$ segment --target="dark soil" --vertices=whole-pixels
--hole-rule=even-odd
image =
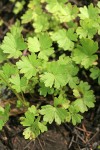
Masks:
[[[96,87],[94,82],[92,87],[95,92],[96,98],[96,106],[95,108],[90,110],[86,113],[84,115],[84,119],[81,124],[80,124],[76,126],[72,126],[72,124],[65,123],[60,126],[58,126],[55,124],[49,126],[49,131],[44,133],[37,138],[37,139],[33,141],[27,140],[24,139],[22,133],[24,128],[20,125],[19,120],[20,115],[10,117],[10,119],[3,129],[0,133],[0,150],[99,150],[98,147],[100,144],[100,86]],[[14,6],[15,5],[8,1],[10,0],[1,0],[0,3],[0,18],[3,19],[4,23],[0,28],[0,38],[1,42],[9,28],[21,14],[21,13],[17,15],[14,15],[12,11]],[[89,0],[77,1],[79,0],[70,0],[73,4],[77,4],[79,6],[87,5],[91,2],[95,4],[97,3],[97,0],[92,1]]]

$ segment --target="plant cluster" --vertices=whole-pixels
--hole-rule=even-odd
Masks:
[[[95,36],[100,36],[100,3],[99,1],[96,7],[91,4],[87,7],[86,6],[78,8],[76,5],[73,5],[65,0],[31,0],[28,5],[26,12],[22,15],[21,20],[21,24],[18,20],[11,28],[4,38],[0,46],[0,85],[1,87],[5,85],[7,87],[16,95],[17,99],[16,107],[22,107],[27,109],[24,116],[20,117],[20,122],[25,128],[23,134],[26,139],[34,139],[41,133],[48,130],[47,128],[48,124],[51,124],[55,121],[59,125],[65,122],[72,122],[73,125],[80,123],[83,117],[82,114],[90,108],[94,107],[95,100],[95,96],[93,91],[91,88],[91,83],[81,77],[84,73],[86,77],[86,72],[89,71],[88,76],[93,80],[97,79],[98,84],[100,84],[100,66],[98,62],[99,50],[99,46]],[[6,108],[0,107],[0,130],[9,118],[10,110],[10,106],[6,104]],[[34,104],[35,99],[34,95],[36,94],[44,99],[45,105]],[[33,31],[30,32],[23,37],[23,29],[25,25],[33,27]],[[32,95],[32,102],[30,102],[25,96],[25,94]]]

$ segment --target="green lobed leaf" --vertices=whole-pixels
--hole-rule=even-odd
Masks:
[[[28,47],[30,52],[35,52],[33,53],[40,52],[38,54],[38,58],[42,59],[47,61],[49,56],[51,56],[54,52],[53,48],[51,47],[52,45],[52,41],[47,33],[41,33],[43,34],[39,34],[38,38],[36,37],[33,38],[29,37],[28,40]]]
[[[92,90],[90,90],[90,84],[89,86],[87,82],[83,82],[81,81],[79,85],[77,85],[76,89],[73,90],[73,93],[74,95],[77,99],[73,102],[75,107],[77,107],[79,111],[83,113],[89,109],[87,108],[93,108],[94,106],[95,101],[95,97]]]
[[[35,116],[38,116],[38,114],[35,106],[33,104],[32,106],[28,108],[28,109],[25,113],[25,117],[20,117],[21,123],[23,126],[32,126],[35,120]]]
[[[98,77],[98,83],[100,86],[100,69],[98,67],[94,67],[90,69],[91,75],[90,73],[90,77],[94,78],[92,79],[97,79]]]
[[[80,41],[81,45],[77,45],[77,48],[73,51],[72,55],[72,59],[74,60],[76,64],[81,64],[84,68],[88,69],[89,67],[93,65],[93,64],[98,58],[99,57],[95,54],[98,49],[98,43],[93,41],[93,40],[86,38],[82,38]]]
[[[56,62],[53,62],[48,64],[47,72],[45,72],[41,75],[40,76],[40,77],[42,81],[42,83],[43,81],[46,87],[50,87],[50,88],[54,85],[55,88],[59,89],[60,87],[65,86],[67,82],[66,83],[67,78],[66,73],[66,66],[62,65],[60,65]]]
[[[96,20],[98,17],[98,9],[97,8],[92,5],[94,4],[90,4],[88,7],[88,9],[86,6],[79,8],[80,12],[79,17],[83,20],[87,19],[88,18]]]
[[[28,47],[30,52],[39,52],[40,50],[40,44],[37,38],[38,37],[31,38],[33,37],[29,37],[28,40]]]
[[[12,64],[5,63],[2,67],[2,69],[5,79],[8,79],[8,81],[10,77],[15,74],[18,73],[18,70],[16,66]]]
[[[42,132],[47,131],[47,128],[44,122],[40,122],[40,117],[36,117],[38,116],[38,112],[35,106],[34,105],[30,107],[29,107],[25,114],[25,117],[20,117],[21,123],[22,125],[27,127],[28,128],[24,129],[23,136],[24,134],[25,139],[35,139],[41,132],[44,133]]]
[[[65,0],[64,2],[55,0],[51,1],[47,1],[46,9],[51,13],[52,13],[55,18],[56,19],[60,21],[61,23],[66,22],[68,22],[74,19],[75,19],[76,15],[77,17],[78,10],[77,6],[74,6],[69,3],[67,5],[63,3],[65,3]]]
[[[24,129],[23,136],[24,134],[25,139],[30,139],[31,140],[36,138],[39,134],[44,132],[47,131],[47,127],[42,123],[38,121],[40,120],[37,118],[34,122],[31,127],[26,127],[28,128]]]
[[[36,73],[39,71],[37,70],[40,64],[40,61],[37,59],[35,54],[33,52],[30,56],[29,54],[27,58],[27,56],[22,56],[21,60],[19,60],[16,64],[18,68],[19,70],[20,68],[20,73],[26,74],[25,75],[25,76],[28,80],[29,79],[34,76],[36,76]]]
[[[79,36],[81,38],[86,38],[87,37],[91,39],[92,37],[93,39],[93,37],[97,32],[98,27],[97,29],[98,25],[98,23],[92,20],[86,19],[85,20],[81,20],[80,23],[81,26],[77,28],[76,32]]]
[[[17,75],[13,75],[9,80],[12,85],[11,85],[13,89],[14,89],[18,92],[16,93],[24,92],[25,92],[25,91],[27,87],[27,83],[28,85],[27,79],[24,77],[22,77],[20,78],[19,74],[15,74]]]
[[[22,24],[25,24],[32,21],[33,17],[33,10],[30,9],[26,11],[25,14],[23,14],[21,18],[22,22]]]
[[[37,17],[35,18],[34,19],[33,27],[35,28],[35,32],[38,33],[44,31],[45,31],[49,28],[49,24],[47,16],[42,14],[43,15],[40,14],[35,16]]]
[[[53,87],[53,84],[55,88],[59,89],[61,87],[65,86],[67,84],[71,85],[69,86],[73,88],[76,84],[77,82],[78,84],[78,79],[75,75],[77,74],[78,70],[78,68],[73,65],[69,63],[66,65],[67,64],[63,64],[58,61],[59,62],[54,62],[48,63],[47,72],[45,72],[41,75],[40,76],[41,80],[45,85],[47,87],[51,87],[49,88]]]
[[[3,53],[2,49],[0,47],[0,63],[1,63],[5,60],[7,60],[7,56]]]
[[[59,95],[58,99],[56,96],[54,99],[54,106],[57,107],[61,107],[65,109],[67,109],[70,105],[70,101],[61,95]]]
[[[55,121],[57,124],[61,124],[62,122],[66,121],[66,117],[68,112],[64,109],[62,108],[57,108],[50,105],[45,105],[47,106],[42,106],[41,111],[40,109],[40,114],[43,115],[43,119],[45,122],[49,122],[51,124],[55,119]]]
[[[73,32],[75,31],[72,29],[68,29],[68,31],[65,30],[65,29],[61,29],[55,32],[51,33],[51,36],[52,40],[57,42],[60,48],[63,48],[64,51],[69,50],[73,50],[74,46],[74,41],[77,41],[77,34]]]
[[[43,84],[45,83],[40,83],[40,86],[39,91],[40,95],[42,95],[46,97],[47,94],[51,94],[50,95],[54,93],[54,88],[47,87]]]
[[[83,118],[78,112],[80,111],[76,108],[78,107],[76,107],[72,104],[71,106],[70,104],[69,110],[71,118],[73,125],[77,125],[75,124],[80,123]]]
[[[15,24],[15,26],[12,26],[11,31],[12,32],[8,33],[7,34],[4,38],[3,42],[1,46],[1,50],[2,49],[4,53],[8,54],[8,58],[13,58],[11,57],[16,58],[17,58],[22,55],[22,52],[21,51],[26,49],[27,48],[26,43],[25,43],[23,38],[21,34],[21,30],[20,27]]]
[[[5,108],[4,108],[0,106],[0,129],[1,131],[3,127],[8,120],[9,118],[10,105],[6,105]]]

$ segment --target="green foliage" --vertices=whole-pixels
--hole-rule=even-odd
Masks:
[[[14,13],[17,14],[22,10],[23,10],[24,4],[25,6],[25,1],[23,0],[21,2],[17,1],[15,4],[15,6],[13,10]]]
[[[17,58],[22,55],[21,50],[22,50],[26,49],[26,45],[23,38],[21,34],[22,28],[20,28],[19,23],[16,23],[16,25],[12,27],[11,31],[12,32],[8,33],[7,34],[4,38],[3,42],[1,46],[1,49],[4,51],[2,52],[8,54],[8,58],[13,58],[11,57],[16,58]]]
[[[100,34],[100,4],[99,1],[96,7],[91,4],[87,7],[86,6],[78,8],[76,5],[73,5],[65,0],[32,0],[28,3],[26,12],[21,16],[21,23],[17,22],[11,27],[9,33],[8,31],[0,45],[0,86],[4,85],[14,92],[17,98],[17,103],[16,107],[23,107],[26,111],[24,115],[20,117],[20,123],[24,126],[24,130],[23,134],[26,139],[33,139],[42,133],[48,130],[47,125],[55,122],[60,125],[61,123],[68,122],[72,122],[73,125],[80,123],[83,118],[82,114],[90,109],[88,108],[93,108],[95,103],[95,96],[93,91],[91,88],[91,84],[88,78],[98,81],[99,86],[100,82],[99,51],[99,46],[98,41],[96,37]],[[6,108],[0,107],[0,131],[8,119],[9,115],[10,107],[6,106]],[[22,9],[25,3],[23,0],[23,3],[16,1],[15,13],[19,13]],[[31,32],[27,33],[23,32],[24,27],[31,26]],[[26,94],[30,96],[31,94],[31,102],[27,99]],[[41,99],[46,102],[41,105]],[[87,73],[87,70],[89,75],[85,74],[85,79],[83,72]],[[39,103],[36,103],[36,99],[38,99]],[[25,33],[24,38],[22,33]]]
[[[1,130],[9,118],[9,115],[10,105],[6,105],[5,108],[4,108],[0,106],[0,130]]]
[[[22,60],[19,60],[16,64],[18,68],[19,70],[20,68],[20,73],[24,73],[26,78],[29,79],[33,76],[36,76],[36,72],[37,73],[40,62],[36,57],[36,56],[33,52],[30,56],[29,54],[27,58],[27,56],[22,56]]]
[[[73,29],[70,29],[66,31],[67,30],[62,29],[60,30],[59,30],[55,32],[54,31],[51,35],[51,39],[52,37],[53,41],[57,41],[57,43],[58,43],[60,48],[62,48],[66,51],[67,50],[72,50],[74,47],[74,42],[77,41],[77,34],[75,34]]]
[[[78,112],[79,112],[79,109],[73,105],[70,105],[69,110],[69,122],[71,120],[74,126],[75,125],[78,123],[80,123],[83,118]]]
[[[92,79],[97,79],[98,77],[98,83],[100,86],[100,69],[98,67],[94,67],[90,69],[91,72],[90,77],[94,78]]]
[[[37,110],[35,106],[30,106],[32,107],[29,107],[27,112],[25,113],[25,117],[21,117],[20,120],[21,118],[21,124],[26,127],[28,127],[24,130],[23,135],[25,135],[25,139],[29,139],[27,138],[32,139],[33,139],[37,137],[41,132],[47,131],[47,127],[46,127],[44,122],[40,122],[40,117],[36,118],[35,117],[39,115]]]
[[[90,89],[90,87],[86,81],[85,83],[81,81],[80,83],[73,91],[74,96],[77,98],[75,102],[74,101],[74,106],[79,108],[78,109],[78,110],[83,113],[88,110],[88,106],[90,108],[94,107],[95,98],[92,90],[88,90]]]
[[[77,45],[76,49],[73,51],[73,55],[72,58],[77,64],[81,64],[81,65],[85,67],[83,68],[87,68],[86,69],[93,65],[93,64],[98,58],[99,57],[95,54],[98,49],[98,43],[93,41],[94,40],[89,39],[85,38],[87,39],[82,38],[80,41],[80,44],[82,45]]]
[[[13,76],[10,78],[11,85],[12,83],[12,88],[17,91],[17,93],[21,92],[22,90],[24,92],[26,90],[27,86],[27,79],[24,77],[20,78],[19,74],[17,74]]]
[[[78,71],[77,67],[76,67],[71,64],[66,64],[68,65],[64,64],[59,64],[59,62],[55,61],[57,62],[52,62],[48,63],[47,70],[49,72],[44,72],[40,77],[42,81],[42,83],[43,81],[46,87],[51,87],[49,88],[53,87],[53,84],[55,88],[59,89],[59,88],[64,86],[68,83],[70,84],[68,85],[72,87],[76,85],[77,82],[78,84],[78,80],[77,77],[74,76],[76,75]],[[73,71],[74,68],[74,73]]]
[[[41,34],[37,37],[33,37],[35,38],[29,37],[28,40],[28,45],[29,51],[34,53],[39,52],[38,54],[38,58],[46,60],[48,60],[48,57],[52,55],[54,52],[53,48],[52,47],[52,41],[47,33],[42,33],[44,34]]]

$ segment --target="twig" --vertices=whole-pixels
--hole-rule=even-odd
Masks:
[[[41,143],[38,137],[37,139],[40,145],[41,149],[42,150],[44,150],[44,148],[43,148]]]
[[[89,142],[93,141],[94,138],[99,134],[100,134],[100,131],[98,131],[87,141]]]
[[[33,141],[35,145],[35,141],[32,140],[28,142],[24,148],[24,150],[29,147],[29,146]]]
[[[77,127],[75,128],[83,132],[87,132],[91,134],[93,132],[87,131],[85,131],[81,128]]]
[[[90,136],[92,134],[88,132],[84,124],[82,124],[83,129],[85,134],[84,134],[85,136],[85,140],[87,143]]]
[[[86,142],[79,134],[78,137],[85,145],[86,143]]]
[[[78,134],[77,130],[74,130],[74,134],[85,144],[86,144],[86,141]]]
[[[68,148],[69,150],[73,142],[74,138],[74,136],[72,136],[72,138],[69,144]]]

